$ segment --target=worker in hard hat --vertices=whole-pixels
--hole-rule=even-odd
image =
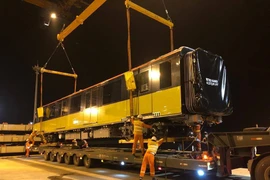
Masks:
[[[142,180],[145,174],[146,168],[149,163],[150,169],[150,175],[152,178],[152,180],[156,180],[154,176],[155,176],[154,158],[155,154],[156,154],[159,147],[163,142],[164,141],[162,137],[158,142],[157,139],[154,135],[152,138],[148,140],[148,148],[143,158],[143,159],[140,172],[140,180]]]
[[[88,148],[89,146],[88,147],[88,142],[85,140],[83,140],[82,143],[81,148]]]
[[[28,138],[30,142],[32,142],[33,145],[35,142],[34,138],[37,136],[37,132],[35,129],[30,135]]]
[[[140,142],[140,144],[142,155],[144,155],[144,145],[143,132],[143,128],[152,128],[152,126],[144,123],[143,121],[142,123],[143,117],[142,115],[138,115],[136,119],[131,118],[131,121],[134,126],[133,135],[134,133],[134,140],[132,150],[133,157],[134,155],[136,158],[135,152],[136,154],[136,150],[138,139]]]
[[[72,148],[79,148],[78,143],[76,139],[73,139],[72,142]]]
[[[25,148],[26,154],[25,155],[26,157],[30,157],[30,148],[31,148],[33,144],[32,143],[29,139],[27,139],[25,144]]]

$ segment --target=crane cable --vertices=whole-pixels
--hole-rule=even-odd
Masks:
[[[46,68],[47,65],[56,51],[59,46],[61,42],[60,40],[59,42],[51,55],[48,59],[46,63],[45,63],[43,67]],[[62,32],[64,30],[65,26],[65,24],[63,24],[61,31]]]
[[[166,16],[167,14],[167,18],[171,23],[172,21],[171,17],[170,17],[166,6],[164,0],[161,0],[163,4],[163,6],[165,10]]]
[[[72,65],[69,57],[66,51],[63,43],[61,42],[63,41],[59,41],[56,47],[51,55],[48,59],[46,63],[45,63],[43,67],[46,68],[47,64],[48,64],[52,57],[55,53],[60,44],[61,44],[61,46],[65,54],[71,68],[73,73],[76,74],[76,73]],[[61,30],[61,33],[65,27],[65,24],[64,24]]]
[[[74,74],[76,74],[74,69],[72,65],[69,57],[62,42],[60,41],[61,46],[66,56],[72,70]]]
[[[171,47],[171,51],[175,50],[174,49],[173,34],[173,27],[170,27],[170,35]],[[166,14],[167,18],[168,21],[172,22],[172,20],[170,16],[166,6],[164,0],[161,0]]]
[[[47,65],[56,51],[59,46],[61,42],[59,40],[59,42],[51,55],[48,59],[46,63],[45,63],[43,67],[46,68]]]

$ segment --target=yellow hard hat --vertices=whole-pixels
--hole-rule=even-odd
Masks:
[[[154,135],[151,139],[153,141],[157,141],[157,139]]]

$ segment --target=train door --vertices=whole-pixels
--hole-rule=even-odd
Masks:
[[[152,66],[151,72],[150,76],[152,84],[152,93],[153,115],[156,116],[163,116],[172,114],[176,114],[180,113],[181,109],[181,102],[180,93],[181,95],[180,86],[180,77],[179,58],[178,56],[174,56],[166,59],[165,60],[153,65]]]
[[[138,115],[139,114],[152,114],[152,104],[151,85],[151,79],[148,77],[150,77],[151,69],[148,67],[139,69],[137,76],[136,74],[135,76],[137,89],[137,91],[136,91],[138,96],[136,99],[134,104],[135,104],[134,108]]]
[[[159,92],[160,88],[160,69],[159,64],[152,64],[149,73],[149,77],[151,84],[151,94],[152,110],[152,114],[155,116],[160,116],[160,107],[162,103],[161,101],[160,103],[160,96],[162,96],[162,93]]]
[[[90,123],[91,117],[90,109],[91,101],[91,90],[88,90],[85,94],[85,98],[84,102],[85,106],[84,111],[84,118],[83,125],[86,125]]]
[[[68,128],[67,125],[68,127],[68,123],[66,118],[63,118],[63,116],[65,116],[69,114],[70,99],[68,98],[69,99],[64,99],[61,101],[60,101],[59,105],[60,103],[60,117],[58,121],[57,122],[57,130],[59,130],[63,129]]]
[[[64,101],[59,101],[61,102],[56,102],[55,105],[55,118],[59,118],[56,120],[56,130],[60,130],[65,128],[66,126],[64,121],[62,117],[61,119],[62,113],[61,115],[62,111],[62,106],[64,105],[62,105]]]
[[[93,89],[88,90],[85,95],[85,103],[84,116],[84,120],[83,125],[94,124],[92,123],[97,123],[97,114],[98,110],[97,103],[98,90],[97,88],[93,88]]]

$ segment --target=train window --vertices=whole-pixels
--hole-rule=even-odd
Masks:
[[[54,113],[54,117],[59,117],[60,115],[61,104],[57,102],[55,105]]]
[[[107,104],[111,102],[111,98],[112,94],[111,95],[112,88],[112,84],[107,84],[109,85],[105,85],[103,88],[103,104]]]
[[[103,104],[107,104],[119,101],[121,100],[121,80],[118,80],[114,82],[108,84],[103,87]]]
[[[92,89],[92,106],[97,106],[97,101],[98,97],[97,99],[98,92],[98,89],[96,88],[94,89]]]
[[[112,83],[113,84],[112,95],[112,102],[117,102],[121,100],[121,81],[120,79]]]
[[[140,84],[140,74],[136,74],[135,76],[135,80],[136,88],[133,92],[132,90],[133,94],[134,95],[138,93],[138,89],[140,88],[138,88]]]
[[[171,70],[171,62],[167,61],[165,62],[160,64],[160,89],[170,87],[172,85]]]
[[[61,115],[62,116],[64,116],[68,114],[68,100],[63,100],[62,102]]]
[[[44,107],[44,119],[42,120],[48,120],[50,117],[51,110],[49,106],[48,107]]]
[[[55,104],[45,107],[44,108],[45,112],[44,110],[44,120],[50,120],[48,119],[54,118],[55,114]]]
[[[70,112],[71,113],[79,112],[80,111],[81,103],[81,95],[76,95],[78,96],[71,97]]]
[[[91,96],[90,92],[87,92],[85,96],[85,108],[89,108],[90,106],[90,104],[91,100],[90,102],[91,98],[90,100]]]
[[[144,92],[149,90],[149,73],[150,72],[146,71],[140,74],[139,83],[140,92]]]
[[[50,111],[49,118],[54,118],[55,116],[55,104],[54,104],[50,106]]]

